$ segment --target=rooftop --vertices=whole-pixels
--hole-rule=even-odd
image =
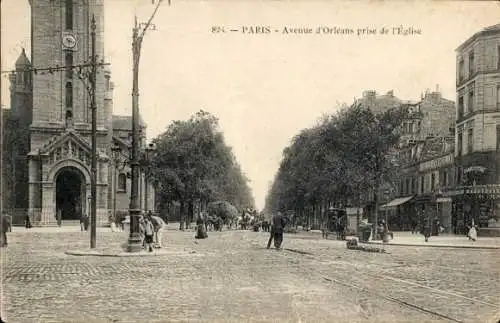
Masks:
[[[111,117],[113,118],[112,123],[113,130],[122,130],[131,131],[132,127],[132,116],[114,115]],[[141,116],[139,116],[139,125],[145,128],[147,126],[146,125]]]
[[[456,50],[456,51],[460,51],[465,47],[475,40],[479,37],[484,36],[498,34],[500,35],[500,24],[494,24],[496,25],[489,26],[477,32],[462,43]]]
[[[23,48],[21,53],[15,63],[15,66],[18,67],[31,66],[31,63],[27,56],[24,48]]]

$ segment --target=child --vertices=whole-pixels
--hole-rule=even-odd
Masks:
[[[477,229],[475,223],[474,225],[474,220],[472,220],[472,224],[469,230],[468,235],[469,240],[476,241],[477,239]]]
[[[153,240],[154,232],[154,227],[152,221],[148,218],[146,218],[145,221],[145,242],[149,250],[149,252],[152,252],[153,250],[153,244],[154,238]]]

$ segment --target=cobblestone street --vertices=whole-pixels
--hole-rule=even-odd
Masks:
[[[500,307],[498,261],[498,250],[456,249],[390,246],[386,247],[387,253],[371,253],[347,250],[344,242],[327,240],[308,234],[285,234],[284,251],[265,250],[268,234],[242,231],[209,232],[209,239],[194,240],[194,233],[169,230],[164,234],[164,242],[168,253],[162,256],[142,257],[78,257],[64,254],[69,248],[87,248],[89,243],[88,232],[12,232],[9,236],[9,247],[2,249],[2,319],[9,322],[294,322],[492,322]],[[98,247],[118,248],[125,240],[125,234],[108,232],[98,231]]]

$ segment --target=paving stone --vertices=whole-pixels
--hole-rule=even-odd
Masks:
[[[439,318],[377,296],[375,292],[410,302],[449,315],[458,315],[462,322],[480,322],[499,309],[485,303],[500,304],[496,290],[500,289],[498,278],[498,257],[494,251],[461,250],[457,249],[442,251],[436,248],[388,247],[388,254],[375,254],[352,251],[345,248],[345,242],[315,239],[303,239],[298,235],[285,235],[284,250],[264,249],[269,234],[246,231],[228,231],[209,234],[208,239],[194,240],[192,232],[168,231],[163,238],[166,247],[180,252],[162,257],[80,257],[64,255],[66,249],[88,248],[88,235],[71,232],[13,232],[9,237],[9,247],[2,250],[2,270],[4,305],[2,317],[11,322],[255,322],[434,322]],[[98,245],[109,249],[118,248],[124,241],[123,233],[99,232]],[[432,292],[422,286],[477,299],[484,303],[472,303],[466,299],[444,293]],[[329,277],[364,289],[328,281],[323,277]],[[407,282],[423,285],[417,287]],[[185,250],[194,250],[193,255]]]

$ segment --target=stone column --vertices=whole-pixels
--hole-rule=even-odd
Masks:
[[[43,182],[42,187],[42,203],[41,210],[42,208],[41,221],[41,225],[56,224],[56,208],[55,191],[55,187],[54,183],[50,182]]]
[[[36,206],[37,201],[36,200],[38,191],[39,191],[39,173],[37,168],[38,164],[36,161],[31,158],[29,161],[29,193],[29,197],[28,206],[30,215],[32,211]]]

